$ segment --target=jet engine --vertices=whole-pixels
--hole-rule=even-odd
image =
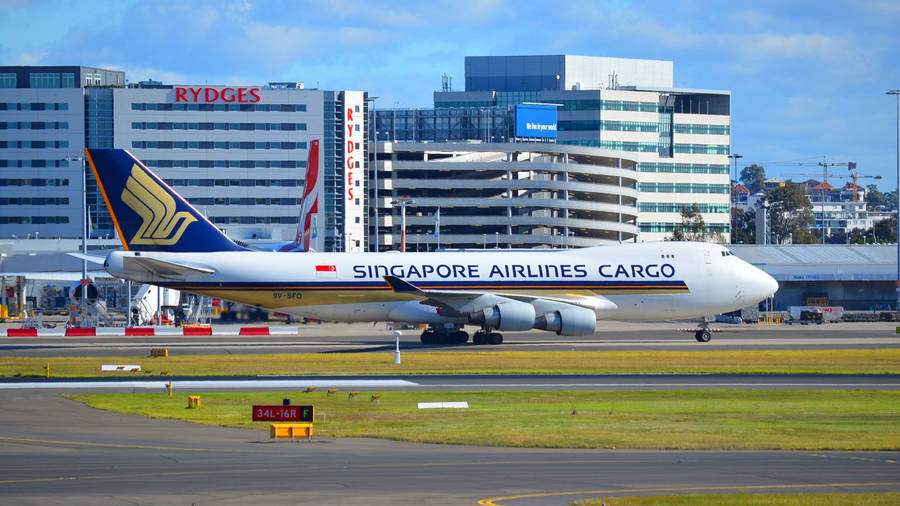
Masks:
[[[573,306],[565,308],[561,308],[539,316],[534,320],[534,328],[551,331],[555,331],[557,335],[572,336],[594,334],[596,326],[596,316],[594,311],[583,307]]]
[[[470,314],[469,319],[470,323],[480,325],[487,328],[507,331],[529,330],[534,327],[535,321],[535,309],[531,304],[515,301],[510,301],[497,304],[492,306],[486,307]]]

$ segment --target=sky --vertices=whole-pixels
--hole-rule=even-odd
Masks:
[[[545,1],[467,0],[411,2],[400,0],[341,0],[317,2],[278,0],[0,0],[0,65],[88,65],[125,71],[130,83],[150,78],[172,84],[260,85],[273,81],[298,81],[323,89],[361,89],[379,97],[376,107],[431,107],[443,73],[451,75],[454,90],[464,89],[464,56],[562,54],[667,60],[674,62],[676,87],[727,90],[733,95],[733,152],[742,155],[739,167],[759,162],[770,176],[821,174],[817,162],[856,162],[861,185],[876,183],[884,192],[897,187],[897,98],[884,92],[900,88],[900,0],[736,1]],[[846,168],[837,166],[829,173],[846,175]],[[780,165],[776,162],[808,163],[812,166]]]

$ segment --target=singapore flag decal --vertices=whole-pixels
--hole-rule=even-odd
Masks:
[[[333,279],[337,278],[337,270],[336,265],[316,265],[315,267],[317,279]]]

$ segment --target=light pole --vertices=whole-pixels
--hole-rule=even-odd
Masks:
[[[886,92],[886,94],[895,95],[897,102],[897,137],[896,135],[897,151],[896,160],[898,181],[897,192],[897,196],[895,199],[895,206],[897,210],[897,273],[897,279],[895,287],[897,292],[897,310],[900,310],[900,89],[894,89]]]
[[[732,162],[732,174],[731,178],[732,182],[737,181],[738,177],[737,176],[737,172],[736,168],[738,159],[743,158],[743,156],[739,154],[732,154],[727,156]]]
[[[392,205],[401,205],[401,252],[406,252],[406,206],[410,204],[415,204],[415,200],[409,197],[399,197],[391,202]]]
[[[87,263],[86,256],[87,252],[86,245],[87,226],[86,213],[86,168],[84,156],[66,156],[64,160],[68,162],[77,161],[81,162],[82,201],[81,213],[82,229],[81,243],[83,258],[82,257],[81,290],[81,317],[84,318],[85,310],[85,301],[87,293],[86,281],[87,277]]]
[[[366,100],[372,103],[370,110],[372,118],[370,123],[370,127],[373,133],[373,160],[371,169],[373,172],[374,196],[374,202],[373,209],[375,222],[374,233],[374,251],[379,252],[379,230],[378,197],[378,186],[377,145],[377,116],[375,110],[375,100],[380,97],[375,96],[369,96]]]

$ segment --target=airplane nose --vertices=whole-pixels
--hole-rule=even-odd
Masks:
[[[752,286],[753,296],[761,300],[774,296],[779,287],[778,282],[770,275],[759,268],[753,267],[754,272],[752,273],[750,285]]]

